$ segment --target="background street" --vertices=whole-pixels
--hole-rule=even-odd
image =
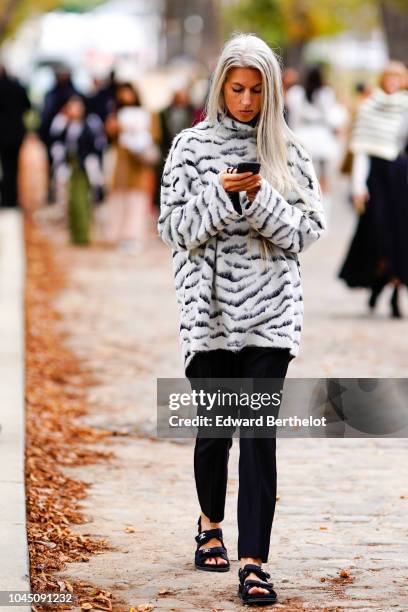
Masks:
[[[214,576],[193,570],[194,538],[198,513],[192,467],[192,440],[170,441],[154,440],[156,377],[182,377],[178,343],[178,315],[172,282],[170,250],[152,237],[150,250],[136,257],[95,249],[85,252],[65,246],[61,235],[57,246],[65,261],[69,261],[70,286],[59,298],[57,306],[63,314],[63,328],[69,332],[69,343],[99,381],[89,392],[94,411],[84,422],[119,433],[112,446],[117,458],[113,463],[72,470],[74,476],[93,483],[84,507],[92,522],[80,528],[81,532],[106,537],[118,550],[92,558],[87,565],[73,563],[63,575],[92,580],[123,597],[132,606],[151,604],[160,609],[186,610],[203,609],[225,610],[241,608],[234,594],[239,563],[235,561],[229,574]],[[408,493],[407,439],[279,439],[278,444],[278,501],[272,536],[269,566],[280,600],[276,610],[405,610],[408,561],[405,546]],[[336,375],[346,377],[404,376],[408,361],[407,347],[400,341],[406,322],[389,319],[385,294],[376,315],[366,315],[366,292],[350,292],[334,277],[354,224],[354,212],[339,196],[330,210],[330,229],[326,236],[302,256],[302,276],[305,288],[305,325],[301,355],[290,365],[289,376],[312,377]],[[232,560],[236,560],[236,507],[238,444],[233,442],[225,525],[225,538]]]
[[[237,120],[250,105],[254,121],[258,115],[257,158],[262,161],[261,175],[279,187],[279,114],[312,161],[324,198],[328,229],[300,258],[305,313],[299,355],[290,364],[280,416],[333,416],[335,402],[319,393],[336,388],[336,379],[351,378],[339,392],[343,420],[317,432],[322,437],[297,437],[297,428],[287,428],[277,442],[278,498],[267,565],[279,597],[276,610],[330,612],[406,612],[408,597],[407,509],[408,499],[408,341],[408,243],[403,229],[407,227],[408,110],[408,6],[397,0],[185,0],[4,0],[0,1],[0,427],[0,533],[4,551],[0,556],[0,592],[19,590],[76,595],[76,610],[119,612],[243,610],[238,596],[237,506],[239,442],[235,440],[231,452],[224,534],[232,571],[224,575],[195,571],[194,557],[199,510],[193,471],[194,439],[161,438],[157,434],[157,379],[184,379],[171,251],[158,237],[157,222],[168,196],[159,189],[171,147],[180,133],[211,117],[212,92],[222,91],[217,107]],[[347,253],[350,278],[369,289],[350,290],[337,276]],[[225,43],[241,49],[235,59],[216,70]],[[213,164],[201,171],[209,140],[200,144],[200,160],[186,159],[199,172],[215,172]],[[242,149],[226,148],[221,156],[226,166],[240,159]],[[353,249],[348,251],[364,201],[368,202]],[[369,294],[378,301],[374,311],[368,311]],[[172,176],[172,188],[177,191],[184,181]],[[49,607],[38,603],[31,612],[48,612]],[[263,74],[259,56],[271,66]]]

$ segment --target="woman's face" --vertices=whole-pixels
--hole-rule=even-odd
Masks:
[[[223,93],[228,112],[234,118],[243,122],[249,122],[260,112],[262,104],[262,89],[263,87],[261,74],[259,70],[254,68],[231,68],[228,73],[223,88]]]
[[[85,108],[84,104],[81,99],[74,97],[67,102],[65,109],[66,114],[70,120],[74,120],[79,121],[84,117],[85,113]]]
[[[403,76],[395,73],[385,73],[382,79],[382,88],[387,94],[391,94],[401,90],[404,86],[404,81]]]
[[[124,86],[118,88],[117,93],[117,99],[119,103],[125,106],[132,106],[137,104],[137,100],[134,91],[130,87]]]

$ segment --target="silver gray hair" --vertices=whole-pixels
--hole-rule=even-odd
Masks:
[[[226,43],[219,57],[212,79],[208,98],[206,111],[209,122],[215,125],[227,114],[227,110],[223,93],[223,86],[228,73],[231,68],[253,68],[258,69],[262,77],[262,105],[258,122],[257,139],[258,156],[266,179],[273,183],[276,188],[284,194],[291,190],[305,195],[304,191],[297,183],[291,174],[288,167],[288,141],[297,144],[296,137],[286,123],[283,112],[284,108],[280,59],[264,41],[254,34],[242,33],[236,33]]]

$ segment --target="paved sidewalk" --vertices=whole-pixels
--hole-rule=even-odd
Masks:
[[[178,338],[178,315],[172,280],[170,251],[162,244],[154,241],[149,251],[135,257],[102,250],[66,249],[71,269],[71,286],[57,301],[70,337],[70,346],[81,356],[99,381],[88,395],[94,409],[85,422],[120,432],[113,446],[117,459],[110,465],[97,465],[68,471],[93,484],[90,495],[83,505],[92,522],[78,527],[78,531],[107,537],[118,550],[92,558],[88,564],[71,564],[62,575],[68,579],[77,577],[92,581],[124,598],[130,606],[149,604],[162,610],[241,610],[237,596],[236,508],[238,443],[233,443],[224,532],[232,563],[232,572],[215,576],[193,570],[194,537],[198,512],[192,469],[192,440],[179,443],[155,439],[156,377],[182,376]],[[278,502],[268,565],[280,598],[276,610],[375,611],[406,611],[408,566],[406,517],[408,500],[407,439],[305,439],[278,440]],[[331,212],[330,234],[303,255],[302,277],[305,288],[306,316],[301,354],[290,366],[289,376],[406,376],[408,348],[402,338],[407,322],[388,319],[385,295],[375,316],[366,316],[366,292],[350,292],[334,278],[355,222],[351,210],[338,201]],[[403,307],[408,314],[405,295]]]
[[[22,225],[22,217],[16,210],[0,210],[0,408],[0,503],[0,591],[29,590],[29,571],[26,526],[24,475],[24,358],[23,279],[24,275]],[[30,610],[25,606],[13,607],[7,606],[1,610]]]

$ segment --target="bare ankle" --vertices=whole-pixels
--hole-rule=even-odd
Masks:
[[[213,529],[218,528],[221,526],[221,522],[211,522],[209,518],[201,512],[201,525],[203,530]]]
[[[248,564],[255,564],[260,566],[262,565],[262,561],[261,558],[243,557],[242,556],[240,560],[241,563],[241,567],[243,567]]]

